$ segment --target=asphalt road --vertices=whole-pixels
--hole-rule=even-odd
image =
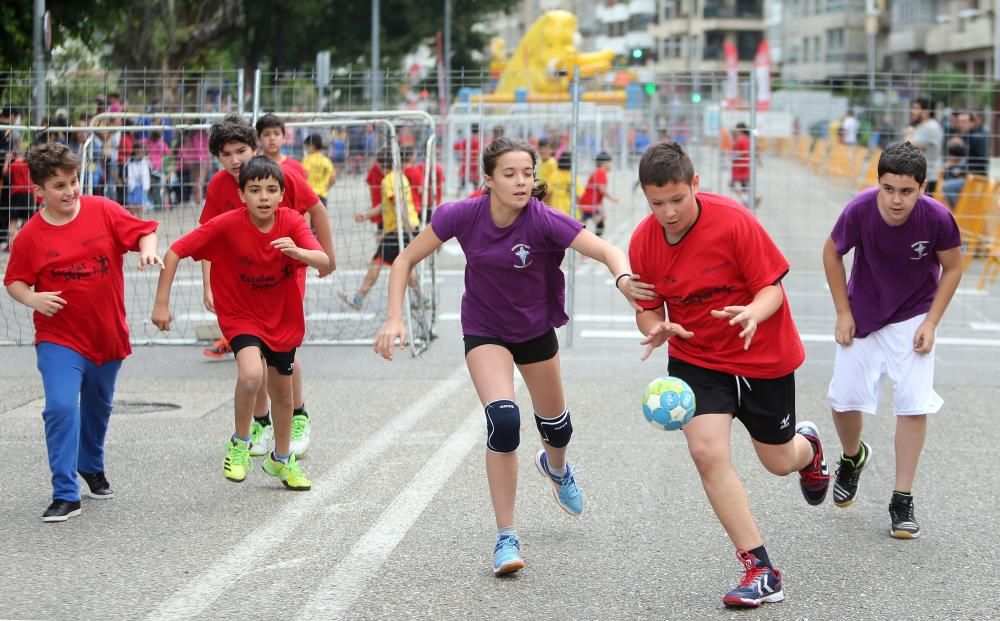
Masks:
[[[581,518],[561,512],[531,462],[539,444],[529,419],[523,425],[517,516],[527,569],[499,580],[491,572],[494,527],[483,464],[485,423],[463,363],[457,314],[460,277],[444,278],[439,337],[423,356],[385,363],[365,347],[304,346],[301,351],[314,444],[302,462],[315,484],[309,493],[292,493],[257,469],[240,485],[221,477],[222,444],[232,431],[233,361],[206,361],[195,347],[140,346],[122,369],[108,443],[107,470],[116,498],[83,501],[83,515],[60,525],[39,520],[50,496],[40,411],[41,387],[31,347],[0,348],[0,450],[7,468],[0,507],[0,618],[90,619],[287,618],[322,619],[984,619],[994,617],[1000,543],[993,487],[1000,478],[1000,424],[991,410],[1000,399],[1000,353],[991,333],[967,325],[982,320],[960,305],[942,331],[936,386],[946,406],[933,417],[914,495],[924,537],[909,542],[889,538],[887,505],[893,488],[893,423],[888,396],[864,433],[875,453],[852,508],[809,507],[799,494],[797,477],[774,478],[757,463],[747,435],[738,423],[733,426],[733,453],[773,561],[784,573],[786,601],[753,611],[726,611],[720,599],[741,575],[734,551],[705,499],[681,434],[658,431],[643,421],[640,408],[643,385],[666,370],[663,353],[642,364],[623,303],[600,293],[609,277],[584,262],[577,311],[573,345],[562,349],[563,376],[575,429],[570,455],[588,506]],[[789,284],[789,297],[806,342],[807,362],[797,373],[798,418],[816,421],[831,456],[840,450],[824,398],[833,363],[832,320],[822,278],[805,265]],[[783,239],[782,213],[798,205],[776,179],[766,179],[761,217]],[[793,267],[820,249],[807,236],[786,227]],[[990,293],[967,295],[976,312],[989,311]],[[624,246],[628,228],[621,224],[611,238]],[[446,255],[444,269],[456,269],[462,257]],[[821,209],[814,196],[801,209]],[[517,396],[528,413],[526,390]]]

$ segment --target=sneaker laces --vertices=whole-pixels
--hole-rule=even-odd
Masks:
[[[737,588],[743,587],[753,583],[760,576],[768,572],[768,567],[762,563],[758,565],[754,560],[756,558],[747,553],[745,557],[738,553],[737,555],[743,565],[743,575]]]
[[[832,477],[828,474],[823,474],[821,463],[822,456],[819,450],[817,450],[809,466],[800,472],[801,477],[807,486],[819,486],[825,484]]]
[[[555,477],[556,481],[560,485],[560,490],[566,494],[569,498],[574,498],[580,495],[580,491],[575,481],[575,476],[576,470],[567,465],[566,468],[566,474],[561,477]]]
[[[860,477],[861,470],[851,461],[842,457],[836,470],[836,480],[838,484],[845,485],[856,486]]]
[[[250,461],[248,446],[247,449],[240,449],[234,442],[230,441],[229,443],[225,443],[221,447],[227,455],[227,458],[232,465],[247,465]]]
[[[515,550],[519,550],[519,542],[516,536],[514,535],[505,534],[500,536],[497,541],[495,548],[495,553],[499,552],[503,548],[513,547]]]
[[[308,418],[297,416],[293,416],[291,424],[291,438],[294,440],[300,440],[305,434],[308,424]]]
[[[294,477],[304,477],[304,474],[296,460],[293,454],[289,459],[287,463],[283,464],[287,470],[289,474],[289,478]]]

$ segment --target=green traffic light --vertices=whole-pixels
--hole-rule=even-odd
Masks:
[[[633,49],[632,52],[632,56],[633,58],[638,59],[642,58],[643,54],[643,50],[639,49]]]
[[[644,90],[647,95],[652,96],[656,93],[657,88],[655,83],[646,83],[644,86]]]
[[[691,98],[692,102],[695,103],[699,103],[701,100],[701,94],[699,93],[692,93]]]

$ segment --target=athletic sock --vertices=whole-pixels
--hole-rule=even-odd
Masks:
[[[283,456],[278,454],[277,451],[272,451],[272,458],[276,461],[283,462],[281,463],[287,464],[290,458],[291,453]]]
[[[864,452],[865,452],[864,446],[865,445],[861,444],[859,450],[855,455],[851,456],[843,452],[843,458],[851,462],[856,466],[863,461]]]
[[[759,560],[766,566],[773,569],[766,550],[764,544],[758,547],[748,551],[748,552],[754,556]]]
[[[893,494],[894,498],[895,496],[899,496],[904,498],[908,498],[912,497],[912,492],[901,492],[897,490],[894,490]]]
[[[308,414],[305,408],[305,404],[303,402],[303,405],[293,410],[293,416],[295,416],[299,415],[304,416],[308,419]]]
[[[254,420],[260,425],[265,427],[271,424],[270,415],[270,411],[262,417],[254,417]]]
[[[566,474],[567,470],[565,464],[559,468],[555,468],[548,464],[548,469],[551,475],[558,478],[563,478]]]
[[[497,539],[505,535],[512,535],[516,536],[516,530],[514,526],[507,527],[497,528]]]
[[[250,437],[244,438],[239,437],[236,433],[233,433],[231,437],[232,440],[240,440],[248,444],[250,443]]]

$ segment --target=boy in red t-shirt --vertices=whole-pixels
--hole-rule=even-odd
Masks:
[[[229,115],[223,121],[212,126],[209,142],[210,151],[219,159],[222,169],[213,176],[207,189],[205,205],[200,220],[202,224],[229,210],[242,208],[237,180],[243,163],[253,156],[258,136],[254,128],[238,115]],[[301,214],[312,214],[318,241],[328,256],[329,264],[320,269],[320,277],[325,277],[333,271],[335,264],[332,236],[326,210],[304,178],[286,165],[282,168],[284,176],[284,191],[280,206],[290,208]],[[311,436],[309,413],[305,410],[301,379],[301,361],[295,364],[293,379],[295,410],[293,422],[293,451],[299,456],[309,448]],[[271,430],[267,410],[266,387],[261,387],[261,400],[256,405],[252,455],[265,456]],[[211,261],[203,261],[203,279],[206,307],[214,313],[210,273]],[[204,353],[220,356],[232,349],[224,337]],[[297,278],[303,300],[305,293],[306,270],[304,265],[298,269]],[[295,161],[286,157],[285,162]]]
[[[2,205],[3,209],[9,207],[8,243],[12,244],[25,222],[29,220],[35,212],[36,204],[35,196],[32,192],[32,183],[30,177],[30,171],[26,160],[20,151],[15,151],[9,167],[9,174],[10,186],[7,193],[9,200],[9,205]]]
[[[773,568],[750,510],[747,494],[730,460],[730,437],[733,418],[738,418],[749,432],[759,460],[769,472],[781,476],[799,471],[801,491],[809,504],[818,505],[825,499],[830,480],[816,426],[806,421],[796,424],[794,371],[804,361],[804,349],[793,322],[781,282],[790,266],[755,216],[728,197],[698,192],[699,180],[686,153],[677,143],[661,142],[646,148],[639,165],[639,179],[652,213],[637,226],[630,243],[629,258],[636,279],[653,285],[657,300],[638,302],[645,310],[637,312],[635,321],[645,336],[643,360],[670,338],[667,372],[687,382],[695,393],[696,412],[683,431],[708,499],[737,550],[737,556],[745,568],[744,579],[722,599],[727,606],[752,607],[784,599],[780,572]]]
[[[436,178],[429,181],[434,189],[428,192],[428,214],[423,217],[424,199],[424,186],[426,167],[426,162],[416,163],[416,153],[413,147],[406,147],[402,149],[401,158],[404,163],[404,176],[409,180],[414,203],[417,211],[422,217],[422,222],[430,222],[434,206],[440,205],[442,200],[442,188],[444,180],[443,171],[440,164],[436,164],[434,171]]]
[[[34,195],[43,200],[43,208],[24,226],[12,247],[3,285],[13,299],[34,309],[36,355],[45,393],[43,416],[54,499],[41,518],[47,522],[61,522],[81,513],[79,475],[86,482],[90,498],[105,499],[114,497],[104,471],[104,444],[110,418],[117,374],[124,358],[131,353],[124,301],[123,256],[130,251],[139,251],[139,269],[163,263],[157,255],[156,221],[144,221],[130,215],[121,205],[102,197],[80,196],[79,159],[62,143],[44,143],[31,147],[27,159]]]
[[[282,206],[290,207],[303,214],[314,229],[319,242],[330,258],[330,267],[321,269],[318,277],[323,278],[333,272],[334,254],[331,228],[327,208],[308,183],[308,174],[300,162],[282,152],[286,137],[286,127],[284,121],[272,112],[258,118],[255,126],[263,154],[279,164],[285,176],[286,188]],[[300,457],[310,446],[311,431],[310,418],[305,406],[302,382],[301,361],[295,364],[293,378],[294,413],[293,420],[293,452]],[[303,300],[305,296],[305,269],[301,268],[299,276]]]
[[[578,203],[582,216],[582,222],[592,219],[595,224],[595,233],[598,237],[603,235],[606,215],[603,208],[603,201],[606,199],[617,204],[618,200],[608,192],[608,181],[607,172],[610,168],[611,156],[603,150],[595,158],[596,168],[588,179],[585,191],[581,196]]]
[[[246,210],[231,210],[200,226],[174,242],[166,255],[151,319],[159,329],[168,331],[172,318],[169,308],[169,294],[178,263],[182,257],[212,261],[211,282],[219,325],[235,352],[238,368],[235,401],[235,431],[228,444],[222,472],[227,479],[242,483],[252,465],[250,452],[253,412],[258,390],[265,380],[260,358],[266,360],[268,389],[272,405],[274,447],[261,466],[266,473],[279,478],[287,488],[298,491],[310,490],[312,484],[302,471],[291,448],[293,407],[292,384],[295,350],[301,345],[305,329],[301,291],[296,275],[301,263],[323,270],[329,260],[300,214],[280,208],[286,179],[277,163],[262,156],[253,158],[240,168],[239,197],[246,205]]]

